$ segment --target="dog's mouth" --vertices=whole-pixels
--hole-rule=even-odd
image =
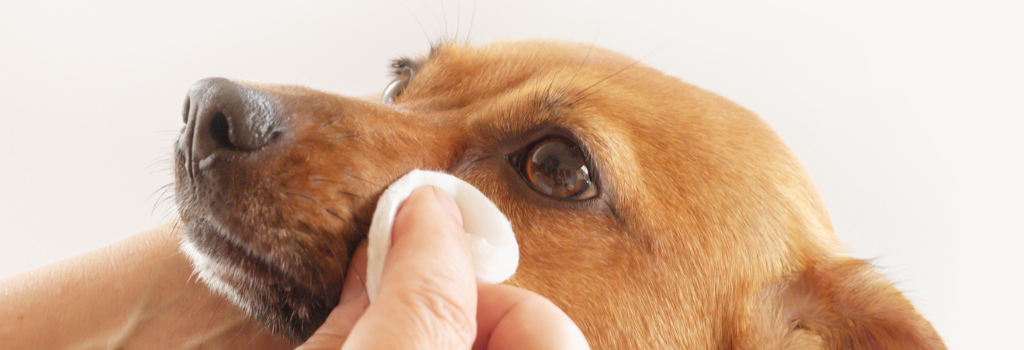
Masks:
[[[314,265],[320,262],[302,258],[296,250],[286,249],[274,255],[259,251],[237,240],[238,233],[230,231],[206,218],[195,218],[186,222],[187,227],[182,243],[182,250],[192,261],[199,279],[247,313],[265,323],[273,332],[298,340],[306,339],[323,323],[332,308],[337,305],[341,287],[341,280],[350,258],[349,251],[338,257],[331,268]]]
[[[379,186],[365,180],[329,178],[327,174],[344,173],[340,171],[304,166],[311,151],[295,144],[298,137],[287,107],[279,104],[271,95],[225,79],[214,78],[199,82],[190,90],[183,113],[186,124],[175,145],[176,198],[180,215],[186,227],[183,232],[182,249],[192,261],[199,279],[276,333],[298,341],[307,339],[324,321],[339,299],[343,280],[355,246],[366,234]]]

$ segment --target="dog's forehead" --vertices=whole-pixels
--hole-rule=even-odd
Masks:
[[[479,145],[504,136],[526,134],[549,126],[573,131],[593,153],[602,174],[616,186],[615,194],[634,202],[669,207],[691,206],[695,216],[711,215],[707,211],[718,209],[715,203],[736,208],[755,202],[735,195],[740,191],[718,191],[724,181],[731,188],[745,188],[765,195],[763,201],[772,203],[787,201],[776,194],[792,190],[801,199],[784,205],[818,206],[817,194],[798,161],[773,131],[753,113],[726,99],[644,65],[629,57],[589,45],[549,41],[518,41],[476,46],[457,44],[442,45],[420,60],[420,70],[402,97],[409,108],[429,112],[447,113],[468,129],[467,137],[480,139]],[[828,222],[822,211],[821,222]]]
[[[503,42],[480,46],[448,44],[435,47],[429,55],[417,60],[418,73],[404,93],[407,107],[423,111],[457,111],[470,122],[479,117],[510,123],[509,128],[529,129],[535,123],[563,124],[598,131],[614,129],[632,129],[645,135],[677,132],[690,133],[707,122],[716,123],[724,116],[713,116],[707,112],[709,104],[725,105],[729,109],[742,109],[723,99],[645,65],[637,60],[615,52],[590,45],[556,41],[531,40]],[[496,115],[514,115],[520,118],[487,118]]]
[[[636,75],[635,68],[628,72],[623,68],[642,67],[637,61],[609,50],[575,43],[531,40],[503,42],[477,46],[455,43],[449,43],[437,46],[427,55],[412,61],[417,76],[404,93],[410,99],[430,102],[421,104],[417,107],[436,110],[448,110],[462,108],[475,103],[488,101],[494,98],[508,98],[510,93],[529,93],[538,98],[562,99],[570,101],[609,86],[623,83]]]

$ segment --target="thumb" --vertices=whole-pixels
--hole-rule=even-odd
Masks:
[[[392,235],[392,245],[386,260],[378,296],[352,330],[343,349],[467,349],[472,345],[476,335],[477,292],[471,255],[459,208],[449,196],[432,187],[426,187],[414,190],[397,212]]]

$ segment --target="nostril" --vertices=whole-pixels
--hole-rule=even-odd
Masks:
[[[183,104],[182,114],[186,122],[182,144],[191,149],[192,159],[203,160],[218,150],[237,152],[254,152],[280,139],[289,132],[282,118],[282,109],[275,101],[273,94],[239,84],[223,78],[212,78],[199,81],[192,86]]]
[[[217,148],[223,148],[232,150],[236,150],[240,149],[231,140],[231,127],[227,117],[222,112],[218,112],[210,118],[209,131],[212,139],[216,145]]]

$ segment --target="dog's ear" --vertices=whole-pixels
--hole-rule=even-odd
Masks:
[[[910,303],[892,284],[885,280],[863,261],[851,258],[837,258],[815,263],[787,283],[777,296],[782,308],[782,316],[791,325],[790,338],[802,343],[809,338],[818,338],[822,349],[947,349],[929,322],[919,315]]]

